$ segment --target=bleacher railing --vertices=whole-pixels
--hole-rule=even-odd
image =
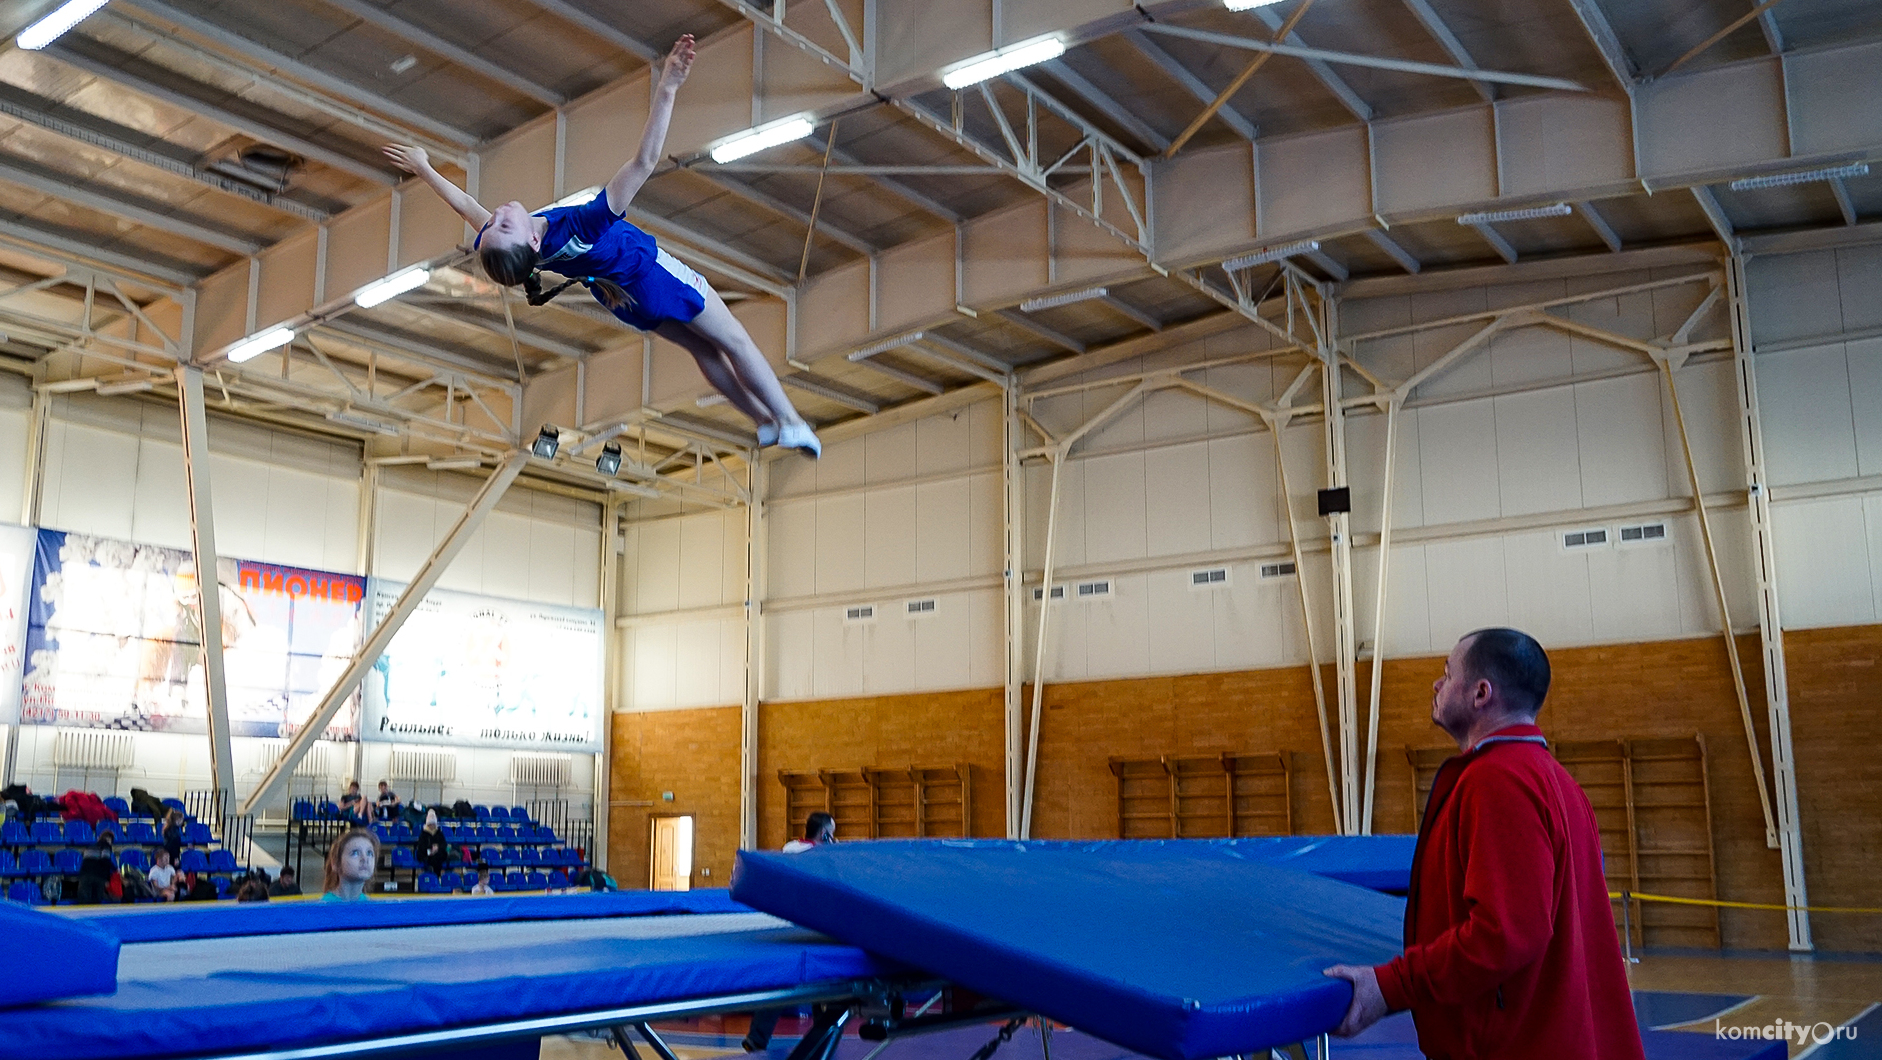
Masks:
[[[207,790],[185,791],[184,803],[186,815],[209,826],[212,834],[219,845],[233,853],[245,868],[252,862],[253,816],[233,812],[234,801],[230,793]]]

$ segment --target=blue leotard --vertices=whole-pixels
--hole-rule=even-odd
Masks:
[[[620,286],[630,296],[627,306],[607,306],[618,319],[640,330],[649,331],[666,321],[688,322],[703,311],[709,286],[700,275],[658,247],[654,238],[611,211],[605,189],[586,203],[538,212],[548,223],[542,242],[541,267],[568,277],[606,279]],[[606,306],[606,300],[590,287],[597,300]]]

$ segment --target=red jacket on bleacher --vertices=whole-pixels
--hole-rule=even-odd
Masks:
[[[1642,1046],[1606,886],[1596,818],[1583,791],[1549,752],[1537,726],[1506,727],[1442,765],[1434,779],[1414,858],[1406,918],[1405,953],[1375,969],[1381,992],[1392,1010],[1411,1009],[1422,1053],[1433,1060],[1642,1060]]]

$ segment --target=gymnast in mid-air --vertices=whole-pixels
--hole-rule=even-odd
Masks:
[[[623,219],[624,210],[658,165],[678,89],[687,77],[696,56],[694,38],[687,34],[676,42],[655,73],[649,116],[637,152],[590,202],[531,213],[516,200],[488,209],[435,171],[422,147],[389,145],[383,151],[396,166],[419,177],[479,233],[474,245],[487,276],[503,286],[522,285],[530,305],[543,305],[572,284],[581,283],[620,320],[639,330],[653,332],[689,351],[709,383],[754,421],[760,446],[778,445],[818,457],[821,443],[787,397],[777,377],[748,332],[703,277],[656,245],[654,238]],[[540,273],[545,268],[569,279],[544,291]]]

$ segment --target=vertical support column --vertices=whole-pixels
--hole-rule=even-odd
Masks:
[[[24,466],[21,525],[35,528],[39,519],[50,405],[53,395],[43,390],[35,389],[33,396],[28,442],[24,456]],[[20,721],[16,718],[6,725],[4,760],[0,764],[0,786],[9,786],[16,781]]]
[[[1330,536],[1333,584],[1336,678],[1339,729],[1341,806],[1345,835],[1362,832],[1356,679],[1357,639],[1353,606],[1350,513],[1341,511],[1326,515]],[[1334,336],[1335,308],[1323,291],[1315,289],[1318,339],[1316,353],[1321,362],[1328,489],[1348,486],[1345,440],[1345,421],[1339,357]]]
[[[1019,839],[1023,809],[1022,802],[1023,744],[1024,626],[1025,618],[1023,572],[1024,547],[1023,520],[1025,497],[1023,472],[1018,455],[1025,429],[1019,415],[1019,396],[1016,378],[1008,375],[1003,393],[1003,470],[1004,562],[1003,589],[1005,609],[1004,725],[1006,810],[1005,823],[1007,839]]]
[[[1043,704],[1044,668],[1049,638],[1055,554],[1056,519],[1060,493],[1061,473],[1070,449],[1070,440],[1060,445],[1052,455],[1052,471],[1048,507],[1043,566],[1042,589],[1036,637],[1030,712],[1026,744],[1025,779],[1019,838],[1030,839]]]
[[[1732,330],[1740,438],[1746,478],[1765,687],[1771,740],[1778,837],[1785,891],[1789,947],[1794,951],[1813,950],[1802,853],[1801,830],[1788,699],[1788,676],[1779,603],[1777,575],[1756,380],[1755,359],[1744,259],[1735,255],[1727,263],[1727,293],[1732,312]]]
[[[608,866],[614,716],[618,708],[621,665],[621,632],[617,623],[620,553],[618,546],[620,514],[620,502],[610,493],[602,507],[599,563],[600,581],[598,597],[604,624],[603,661],[603,694],[601,698],[603,716],[602,751],[595,764],[594,793],[592,815],[595,827],[593,864]]]
[[[1364,750],[1365,768],[1362,812],[1358,828],[1359,834],[1372,835],[1372,829],[1378,755],[1378,736],[1381,713],[1385,618],[1387,608],[1393,509],[1393,485],[1395,470],[1397,421],[1402,399],[1395,394],[1388,399],[1386,411],[1386,441],[1384,461],[1380,537],[1376,587],[1368,711],[1368,734]]]
[[[178,391],[188,496],[198,591],[197,614],[207,699],[206,709],[213,789],[219,804],[226,807],[235,794],[222,639],[223,626],[214,531],[202,369],[180,364],[174,370]]]
[[[744,689],[741,711],[740,826],[740,849],[758,849],[758,803],[760,716],[764,660],[763,601],[766,591],[766,566],[767,542],[764,497],[767,486],[766,463],[756,450],[747,454],[747,567],[744,618],[746,635]]]

